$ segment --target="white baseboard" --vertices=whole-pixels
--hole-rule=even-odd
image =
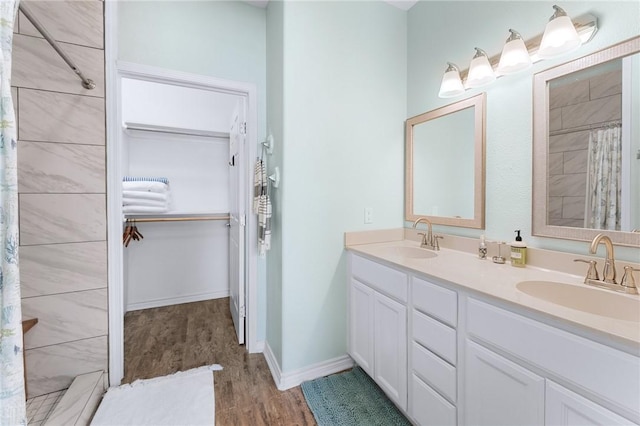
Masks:
[[[342,356],[325,361],[287,373],[283,373],[267,341],[264,350],[264,355],[273,377],[275,383],[278,389],[282,391],[295,387],[306,381],[333,374],[353,367],[355,362],[346,354]]]
[[[175,297],[151,300],[127,304],[125,312],[173,305],[178,304],[195,302],[213,299],[228,297],[230,296],[230,290],[224,290],[222,291],[212,292]]]

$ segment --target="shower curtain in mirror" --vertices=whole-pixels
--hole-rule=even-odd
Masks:
[[[0,0],[0,242],[2,251],[0,265],[0,425],[26,425],[22,328],[20,287],[18,263],[18,231],[16,129],[10,83],[13,28],[18,2],[14,0]]]
[[[621,126],[619,124],[605,128],[590,131],[589,141],[587,175],[587,184],[585,222],[585,226],[592,229],[620,230],[621,211],[620,207],[621,193],[621,167],[622,163]]]

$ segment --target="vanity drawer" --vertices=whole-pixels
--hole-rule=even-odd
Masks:
[[[412,338],[419,343],[444,359],[453,365],[456,365],[456,331],[448,326],[413,309],[412,321]]]
[[[457,293],[419,278],[412,277],[412,300],[414,308],[426,313],[447,324],[455,328],[457,325]]]
[[[553,327],[495,306],[470,298],[467,304],[468,313],[466,317],[468,334],[479,340],[487,342],[509,354],[557,375],[579,388],[597,395],[612,405],[620,408],[637,417],[640,413],[640,358],[624,352]]]
[[[411,410],[410,415],[419,425],[424,426],[432,425],[435,426],[452,426],[456,425],[456,408],[450,403],[415,375],[411,376]]]
[[[351,274],[359,280],[375,289],[404,303],[407,303],[408,285],[408,278],[406,274],[356,255],[352,253],[351,258]]]
[[[456,368],[441,359],[414,341],[412,344],[412,368],[415,374],[438,391],[452,402],[456,402]]]

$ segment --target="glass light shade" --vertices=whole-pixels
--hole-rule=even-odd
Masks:
[[[523,40],[519,34],[513,30],[509,30],[512,34],[507,41],[503,48],[499,63],[497,70],[501,75],[510,74],[529,68],[532,64],[531,58]]]
[[[466,85],[470,88],[477,88],[488,84],[494,81],[496,77],[492,67],[485,52],[478,48],[476,48],[476,54],[472,60],[470,66]]]
[[[572,51],[580,46],[582,42],[570,18],[565,15],[554,17],[547,23],[537,55],[543,59],[548,59]]]
[[[458,68],[453,64],[449,64],[449,65],[442,79],[439,95],[440,98],[448,98],[457,96],[464,93],[464,88],[460,76]]]

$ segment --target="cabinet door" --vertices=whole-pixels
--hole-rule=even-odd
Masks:
[[[486,425],[490,426],[507,425],[541,425],[544,421],[544,398],[545,386],[543,378],[471,341],[467,340],[465,351],[465,382],[464,387],[465,423],[469,425]]]
[[[546,388],[545,407],[545,424],[551,426],[561,426],[616,425],[634,425],[636,424],[575,393],[557,384],[547,380]]]
[[[349,353],[356,363],[368,374],[373,378],[374,336],[374,290],[354,279],[351,279],[350,289],[349,316]]]
[[[406,412],[407,404],[407,311],[405,306],[379,293],[375,293],[374,302],[374,341],[375,353],[374,357],[375,367],[375,374],[374,379],[378,384],[394,402]]]

